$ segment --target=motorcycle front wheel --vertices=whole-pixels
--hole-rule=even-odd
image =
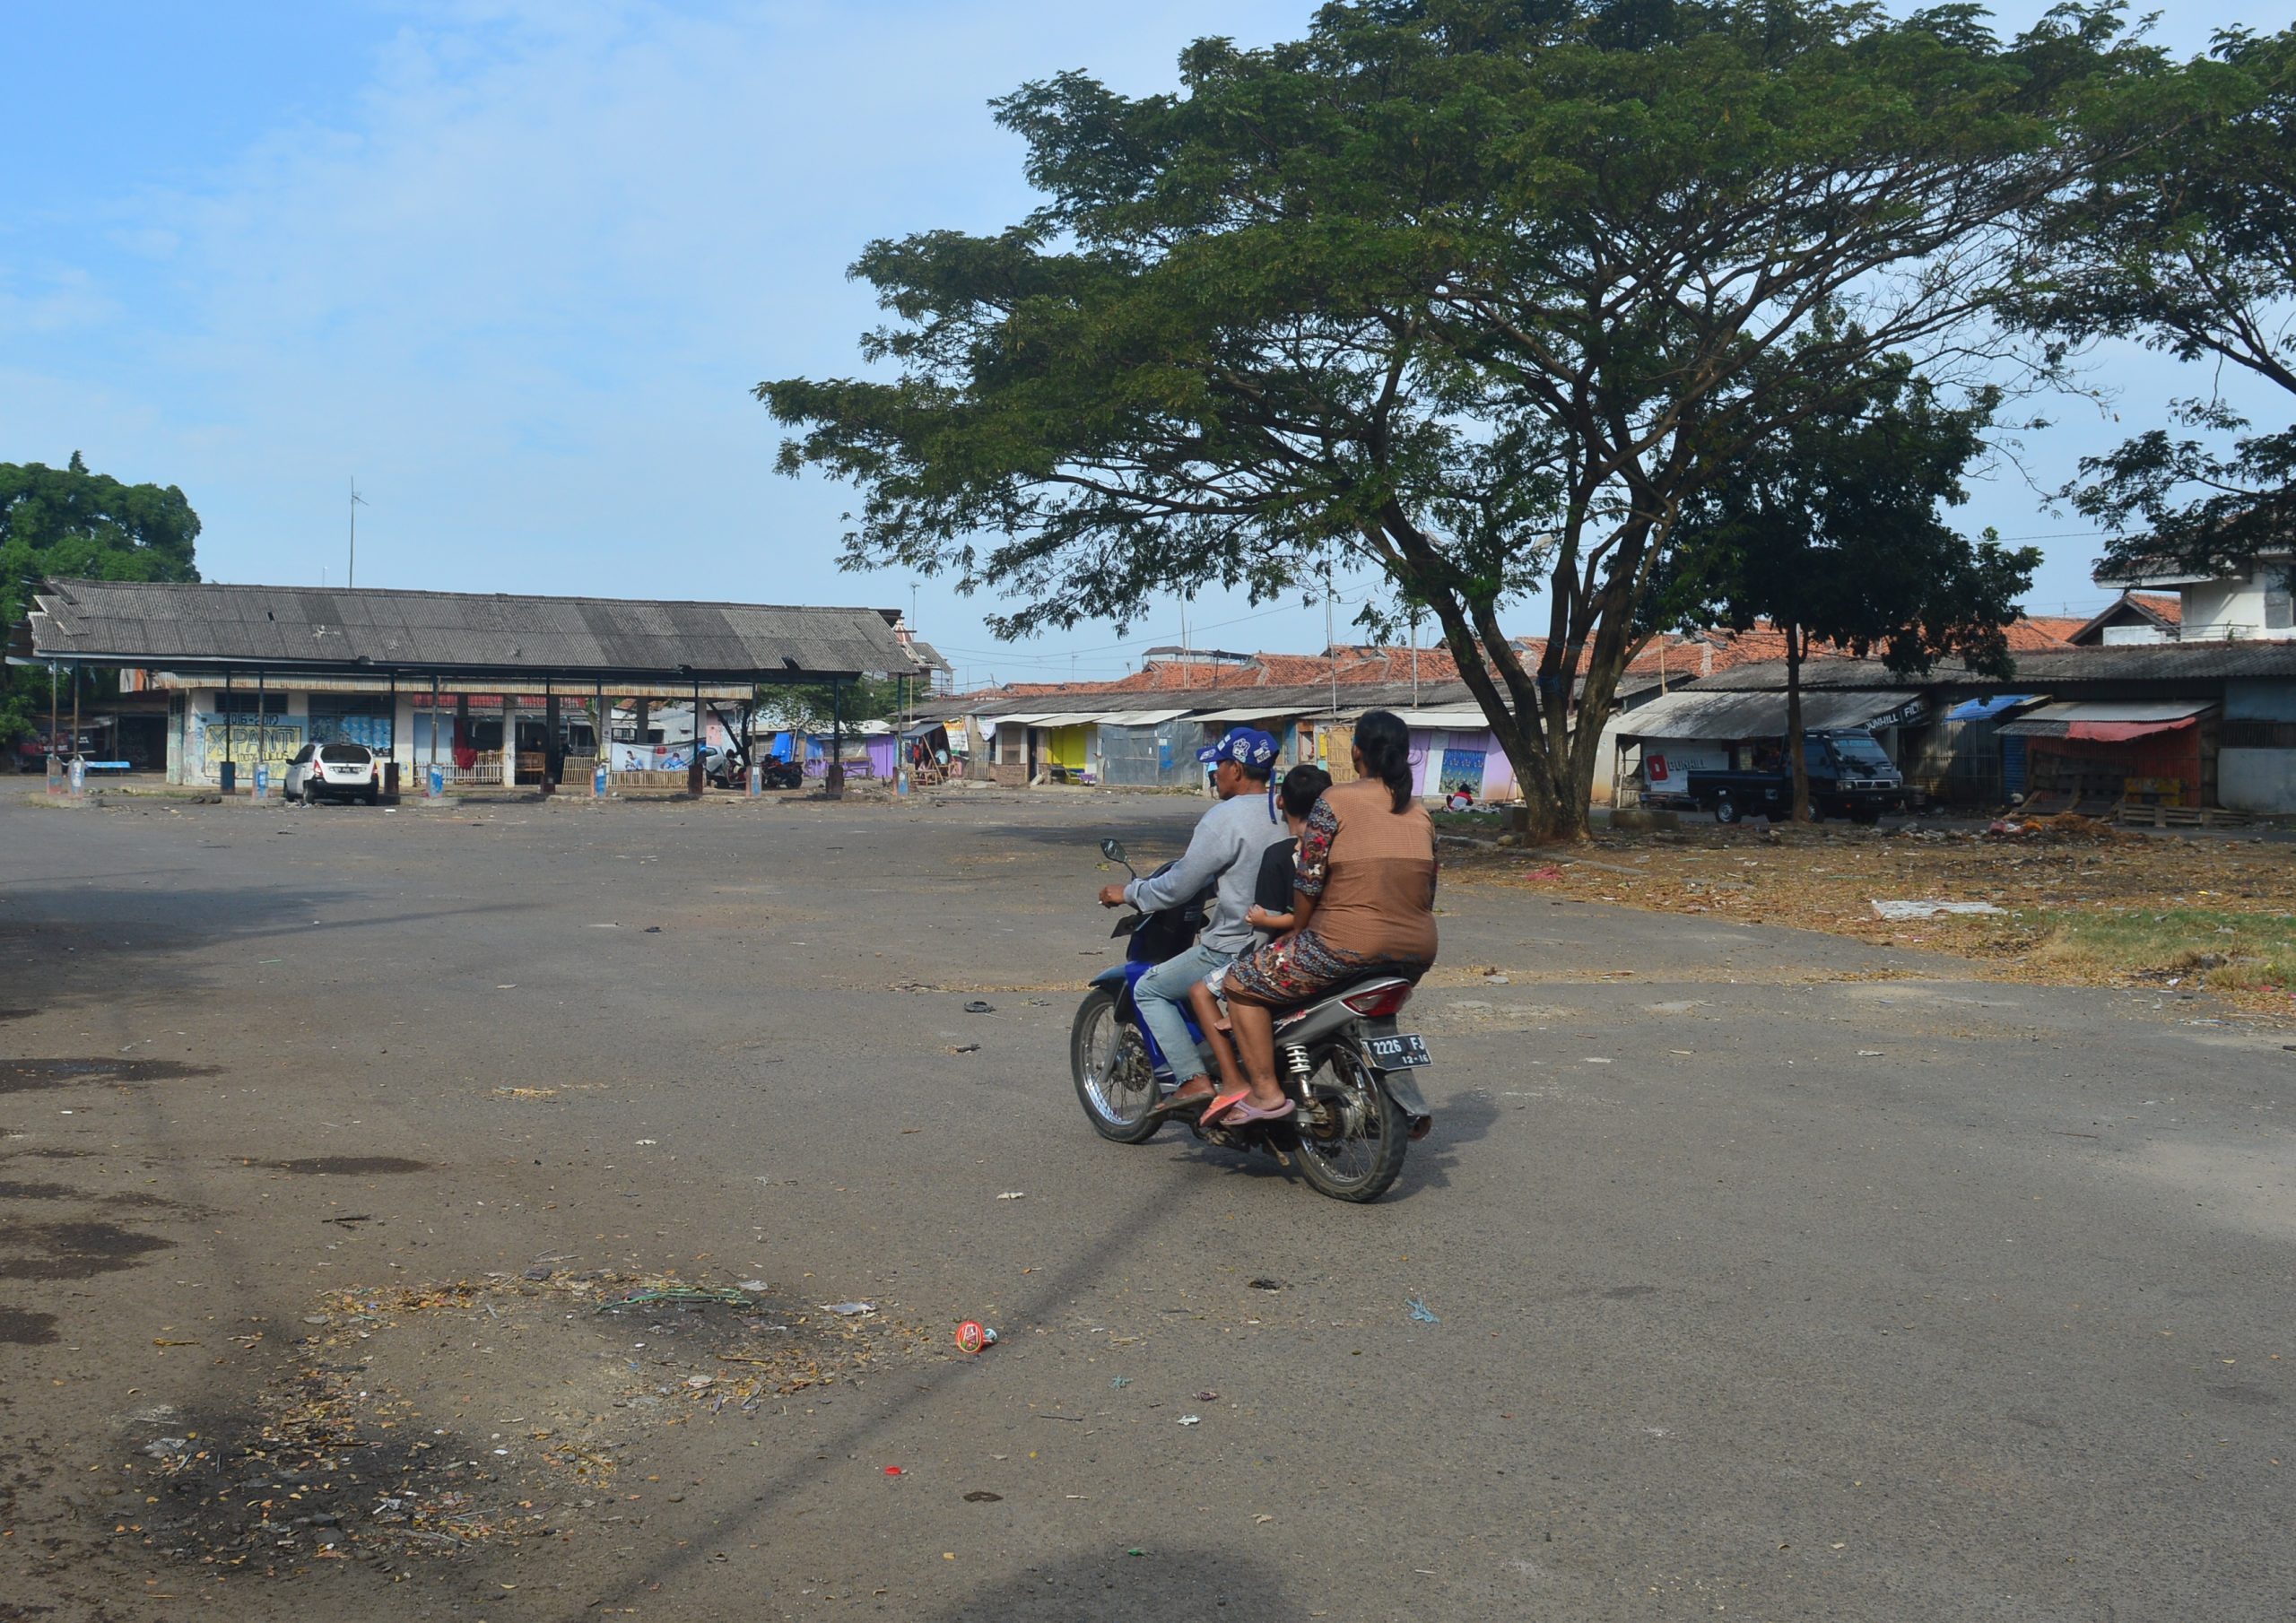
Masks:
[[[1095,987],[1083,999],[1072,1028],[1072,1075],[1079,1100],[1097,1133],[1112,1141],[1129,1144],[1144,1143],[1156,1133],[1162,1123],[1147,1116],[1159,1094],[1152,1063],[1138,1031],[1121,1017],[1117,995],[1105,987]]]
[[[1300,1169],[1311,1187],[1332,1198],[1356,1203],[1372,1202],[1387,1192],[1400,1175],[1407,1150],[1410,1120],[1379,1081],[1376,1073],[1352,1041],[1335,1042],[1307,1084],[1313,1107],[1298,1114]]]

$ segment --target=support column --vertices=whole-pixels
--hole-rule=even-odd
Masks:
[[[84,756],[81,744],[81,666],[75,662],[72,668],[73,673],[74,721],[70,772],[70,785],[72,796],[76,797],[83,794],[85,772]]]
[[[593,716],[594,728],[594,759],[592,794],[602,798],[611,773],[610,712],[601,681],[594,683]]]
[[[266,693],[266,673],[258,667],[257,677],[257,703],[256,707],[257,740],[254,754],[251,798],[259,802],[267,799],[269,790],[268,762],[265,756],[266,722],[265,697]]]
[[[546,796],[555,792],[563,758],[560,746],[561,710],[559,698],[550,690],[546,681],[545,688],[544,767],[543,792]]]
[[[517,697],[506,691],[500,697],[502,725],[502,779],[505,791],[513,790],[517,787]]]
[[[706,729],[701,709],[699,679],[692,683],[691,695],[692,732],[688,774],[688,794],[700,798],[705,792],[707,780],[703,752],[706,741]]]
[[[219,785],[225,794],[234,793],[236,786],[236,767],[232,758],[234,713],[231,702],[231,673],[227,668],[222,692],[222,712],[224,718],[224,750],[223,759],[219,768]]]
[[[425,796],[436,795],[439,788],[439,733],[440,716],[439,678],[434,674],[430,685],[430,755],[425,769]]]
[[[841,798],[845,784],[845,774],[842,760],[841,679],[833,677],[831,683],[832,710],[832,733],[831,754],[824,776],[825,787],[831,798]]]

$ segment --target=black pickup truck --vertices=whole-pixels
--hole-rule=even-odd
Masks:
[[[1813,816],[1844,817],[1859,823],[1873,823],[1885,812],[1906,811],[1911,800],[1900,771],[1872,735],[1861,728],[1807,733],[1805,743]],[[1781,766],[1767,771],[1690,770],[1683,798],[1700,809],[1712,810],[1718,821],[1733,824],[1747,815],[1761,814],[1779,820],[1791,814],[1792,775]]]

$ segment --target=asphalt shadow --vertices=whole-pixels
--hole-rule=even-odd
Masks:
[[[1274,1573],[1257,1557],[1237,1551],[1192,1547],[1125,1547],[1073,1554],[1026,1568],[922,1616],[935,1623],[975,1623],[995,1619],[1003,1623],[1073,1623],[1079,1619],[1140,1623],[1201,1623],[1205,1619],[1274,1619],[1304,1617],[1304,1610],[1288,1599]]]

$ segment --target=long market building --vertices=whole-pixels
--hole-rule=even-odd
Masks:
[[[771,683],[843,684],[865,675],[927,676],[898,611],[391,590],[59,580],[44,586],[10,648],[10,661],[71,670],[119,670],[124,690],[166,695],[165,771],[170,783],[246,789],[259,766],[275,773],[307,743],[356,742],[378,751],[399,778],[452,786],[544,785],[588,775],[603,749],[613,756],[616,708],[635,718],[610,772],[630,778],[699,777],[699,742],[724,742],[740,728],[734,713]],[[649,749],[647,713],[656,704],[681,704],[705,719],[682,751]]]

